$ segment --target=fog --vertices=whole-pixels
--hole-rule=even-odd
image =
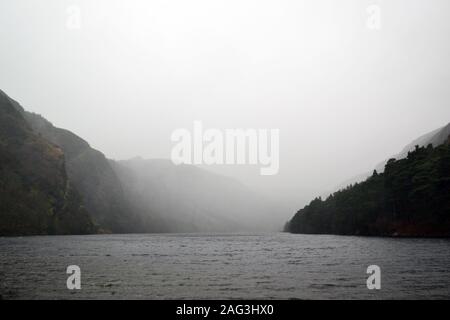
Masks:
[[[280,162],[278,175],[261,176],[258,165],[218,165],[201,167],[238,179],[245,184],[292,203],[292,210],[314,195],[322,194],[351,177],[370,170],[381,161],[398,152],[413,139],[446,124],[450,119],[450,43],[450,1],[399,0],[381,1],[341,0],[290,1],[232,0],[222,1],[200,0],[187,1],[109,0],[61,1],[3,0],[0,4],[0,88],[30,111],[41,114],[57,126],[73,131],[111,159],[124,160],[139,156],[146,158],[169,158],[173,144],[170,139],[171,133],[178,128],[192,129],[194,121],[200,120],[205,127],[223,130],[235,128],[280,129]],[[367,26],[370,13],[366,9],[373,4],[380,9],[379,27],[374,29]]]

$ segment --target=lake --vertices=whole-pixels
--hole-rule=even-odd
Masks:
[[[405,239],[335,236],[327,235],[297,235],[285,233],[270,233],[266,234],[155,234],[23,237],[0,238],[0,294],[3,299],[244,299],[450,299],[450,241],[445,239]],[[68,290],[66,286],[66,268],[70,265],[78,265],[81,270],[81,290]],[[366,270],[369,265],[378,265],[381,269],[381,290],[368,290],[366,284],[367,277]]]

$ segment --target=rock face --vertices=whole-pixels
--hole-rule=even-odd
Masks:
[[[83,208],[81,198],[66,175],[66,163],[62,149],[35,133],[24,118],[22,109],[19,104],[0,91],[0,235],[62,234],[80,234],[96,232],[96,228],[86,210]]]
[[[106,157],[100,152],[90,147],[88,143],[76,135],[67,130],[54,127],[49,121],[39,115],[25,112],[24,115],[28,122],[32,126],[33,130],[62,149],[65,155],[66,161],[67,174],[70,180],[83,197],[86,208],[90,213],[94,222],[107,232],[120,233],[128,233],[148,231],[148,229],[143,228],[140,217],[134,214],[129,203],[125,197],[122,185]]]

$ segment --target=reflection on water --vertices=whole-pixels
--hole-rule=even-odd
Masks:
[[[370,299],[450,299],[450,241],[441,239],[402,239],[309,235],[295,235],[282,233],[252,235],[240,234],[208,235],[204,234],[53,236],[14,238],[0,238],[0,295],[5,299],[77,299],[81,298],[122,299],[271,299],[353,299],[357,298]],[[66,288],[66,269],[68,265],[78,265],[81,269],[81,291],[71,291]],[[366,286],[366,268],[373,263],[381,267],[381,290],[368,290]]]

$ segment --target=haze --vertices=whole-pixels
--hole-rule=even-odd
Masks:
[[[213,1],[209,0],[119,1],[3,0],[0,4],[0,88],[29,110],[41,114],[58,126],[71,130],[113,159],[127,159],[137,156],[148,158],[169,158],[172,145],[170,135],[177,127],[192,130],[193,121],[201,120],[206,127],[224,130],[228,128],[280,129],[280,170],[277,176],[259,176],[259,166],[213,166],[210,170],[237,178],[245,184],[269,191],[275,196],[299,197],[322,193],[362,172],[369,171],[382,160],[398,152],[414,138],[446,124],[450,119],[450,45],[450,2],[445,0],[362,1],[358,0],[272,1]],[[367,6],[376,4],[381,8],[381,30],[367,28]],[[81,12],[80,29],[67,28],[70,6],[77,6]]]

